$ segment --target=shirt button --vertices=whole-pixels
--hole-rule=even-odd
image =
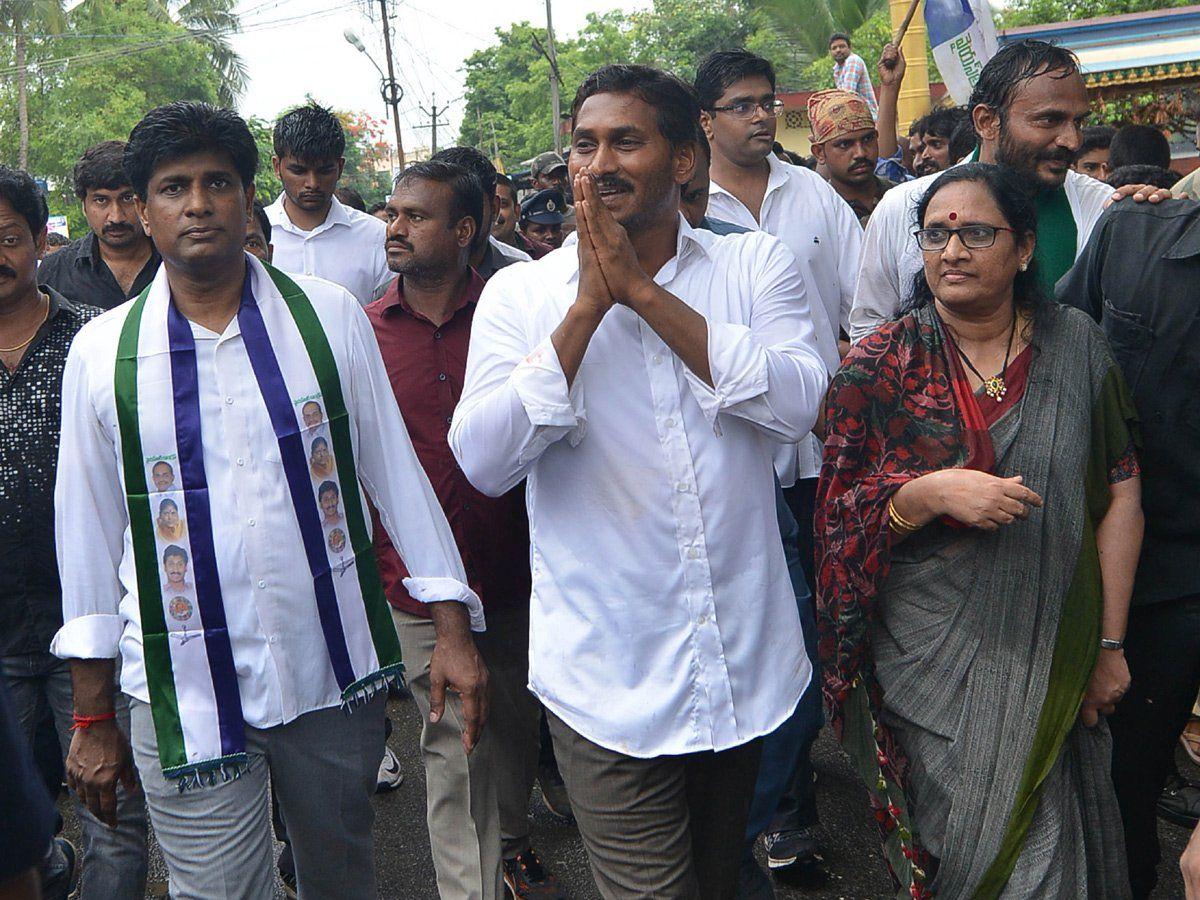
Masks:
[[[705,625],[707,622],[707,615],[702,615],[697,619],[697,624],[701,626]]]
[[[278,643],[278,635],[271,635],[269,638],[269,642],[274,645]]]
[[[235,402],[232,396],[226,396],[225,398],[225,402],[227,405],[231,405]]]
[[[452,423],[452,417],[448,416],[445,419],[445,423],[448,425]]]
[[[686,493],[688,490],[688,484],[684,482],[677,483],[676,490],[680,493]]]
[[[248,517],[247,523],[250,527],[254,527],[256,524],[256,520],[254,517],[250,517],[249,519]]]
[[[257,583],[258,588],[263,589],[266,587],[266,581],[260,579]]]
[[[666,427],[671,428],[675,427],[677,421],[673,418],[668,418],[665,422]]]
[[[447,377],[445,373],[439,373],[438,377],[438,381],[440,382],[444,382],[445,381]]]
[[[687,556],[691,559],[698,559],[700,556],[700,552],[697,548],[693,547],[688,549]]]
[[[236,462],[239,467],[244,467],[245,463],[245,462],[244,458],[240,457],[236,459]]]
[[[441,331],[436,331],[433,336],[435,340],[440,340],[442,336]]]
[[[662,357],[656,354],[652,358],[652,362],[657,365],[662,362]]]

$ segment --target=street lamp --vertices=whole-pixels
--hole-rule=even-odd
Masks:
[[[380,75],[381,79],[381,96],[385,103],[391,107],[395,133],[399,167],[403,170],[405,163],[405,157],[402,140],[399,110],[399,103],[403,96],[403,91],[392,75],[392,64],[390,53],[388,59],[389,73],[385,74],[368,52],[362,41],[352,29],[346,29],[343,33],[345,40],[367,58]],[[385,19],[384,24],[385,31],[388,27]]]

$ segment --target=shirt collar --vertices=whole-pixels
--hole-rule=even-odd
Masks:
[[[419,320],[429,322],[428,318],[410,306],[403,294],[402,277],[397,277],[389,285],[378,301],[380,313],[386,315],[394,311],[401,312]],[[485,283],[481,276],[472,268],[467,285],[453,311],[451,318],[464,308],[477,302],[483,290]]]
[[[655,282],[661,284],[675,277],[681,264],[697,254],[708,255],[707,247],[696,230],[691,227],[683,216],[678,214],[678,229],[675,254],[659,271],[654,278]],[[567,279],[568,283],[577,282],[579,274],[578,257],[576,253],[570,253],[571,266]],[[573,232],[564,242],[563,248],[572,247],[578,242],[577,232]]]
[[[766,199],[770,194],[786,185],[789,180],[789,166],[778,159],[773,153],[769,153],[766,158],[768,166],[768,179],[767,186],[764,192],[763,205],[765,206]],[[740,203],[741,201],[729,191],[715,181],[710,179],[710,196],[717,194],[724,194],[729,196]]]
[[[84,261],[91,265],[94,256],[98,256],[97,243],[98,238],[94,232],[89,230],[88,235],[80,242],[75,260],[76,265],[80,264]]]
[[[293,223],[286,210],[284,202],[286,194],[282,191],[276,201],[267,208],[268,216],[273,225],[279,225],[287,230],[311,235],[337,225],[351,225],[351,219],[346,207],[334,196],[331,200],[331,205],[325,220],[310,231],[305,231]]]
[[[1200,213],[1194,212],[1190,217],[1190,222],[1182,234],[1164,256],[1170,259],[1183,259],[1194,256],[1200,255]]]

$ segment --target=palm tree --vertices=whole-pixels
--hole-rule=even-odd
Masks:
[[[814,58],[820,58],[828,52],[828,38],[835,31],[853,32],[873,15],[887,6],[887,0],[751,0],[751,6],[767,13],[784,35],[794,38],[804,51]]]
[[[191,31],[209,50],[214,64],[221,76],[218,100],[222,105],[233,107],[247,86],[247,70],[243,61],[233,48],[228,37],[239,30],[240,24],[236,10],[237,0],[148,0],[150,8]]]
[[[18,164],[21,169],[28,169],[29,141],[29,126],[27,96],[27,43],[29,34],[62,32],[66,24],[61,0],[6,0],[0,4],[0,25],[4,25],[14,34],[14,60],[17,70],[19,138],[19,149]]]

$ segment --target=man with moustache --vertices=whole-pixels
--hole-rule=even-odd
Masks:
[[[879,156],[879,134],[867,106],[856,93],[834,89],[816,92],[808,100],[808,115],[812,128],[812,147],[819,164],[825,167],[832,187],[849,205],[864,226],[883,195],[897,183],[875,174]]]
[[[488,668],[492,697],[488,725],[473,753],[464,753],[457,701],[452,698],[442,720],[429,721],[430,694],[439,690],[430,677],[429,662],[442,651],[427,612],[405,589],[406,565],[380,528],[375,547],[406,664],[408,682],[423,717],[421,748],[428,789],[428,825],[440,896],[503,900],[506,885],[516,899],[562,897],[556,878],[548,872],[530,842],[529,800],[538,761],[540,705],[527,689],[530,578],[528,536],[523,484],[494,499],[475,490],[457,465],[447,442],[450,420],[462,390],[469,341],[483,280],[467,263],[478,232],[485,229],[484,193],[474,174],[441,158],[406,168],[389,200],[388,261],[397,277],[380,299],[367,308],[394,392],[422,466],[433,485],[467,567],[469,582],[483,603],[489,628],[474,640]]]
[[[492,238],[527,254],[534,259],[540,258],[553,249],[550,245],[534,240],[519,227],[522,215],[522,207],[511,179],[503,173],[497,173],[495,197],[496,207],[495,218],[491,233]]]
[[[163,266],[145,294],[84,326],[71,346],[63,379],[63,429],[54,502],[65,620],[50,649],[71,664],[76,724],[67,763],[67,777],[101,821],[112,822],[116,786],[141,783],[175,897],[271,897],[275,881],[266,796],[270,774],[293,848],[300,896],[375,897],[371,801],[383,747],[386,688],[401,668],[399,647],[374,563],[365,495],[369,495],[411,571],[409,591],[429,606],[444,649],[433,664],[435,680],[462,694],[466,749],[473,745],[487,713],[486,676],[469,634],[485,624],[443,514],[415,457],[366,316],[350,291],[322,279],[283,275],[243,250],[258,161],[255,138],[237,114],[201,103],[178,102],[151,110],[132,130],[124,157],[143,224],[163,254]],[[203,640],[178,641],[168,598],[162,595],[147,486],[147,461],[176,455],[186,518],[191,571]],[[300,426],[299,400],[318,394],[330,411],[330,434],[346,526],[331,556],[303,444],[292,439]],[[131,697],[131,740],[113,726],[115,659],[120,656],[122,691]]]
[[[41,262],[38,278],[69,299],[109,310],[140,292],[152,280],[161,259],[136,215],[133,192],[122,166],[124,141],[106,141],[90,147],[76,163],[73,174],[74,188],[91,232]]]
[[[679,213],[681,190],[695,172],[698,102],[689,85],[645,65],[610,65],[586,77],[574,98],[571,158],[578,240],[576,247],[500,272],[487,286],[474,321],[465,387],[450,429],[449,442],[468,479],[485,494],[500,496],[527,478],[534,567],[530,638],[530,687],[547,708],[556,753],[599,891],[604,898],[734,896],[762,738],[791,716],[811,676],[778,530],[771,459],[773,444],[799,441],[811,429],[829,373],[815,349],[809,294],[794,260],[777,238],[757,233],[729,239],[693,229]]]
[[[363,306],[377,297],[390,279],[383,247],[385,225],[377,218],[343,204],[335,195],[345,162],[345,135],[341,123],[330,110],[311,102],[283,115],[274,127],[272,165],[283,186],[283,193],[266,209],[272,228],[273,264],[287,272],[320,277],[347,288]]]
[[[913,170],[918,177],[935,174],[962,160],[974,150],[976,143],[976,136],[969,112],[965,107],[937,108],[916,121],[912,127]]]
[[[1057,280],[1070,269],[1109,201],[1123,197],[1147,198],[1154,202],[1169,197],[1171,193],[1133,184],[1114,193],[1111,188],[1070,168],[1081,143],[1081,128],[1091,112],[1077,58],[1069,50],[1043,41],[1025,40],[1005,45],[983,68],[968,105],[979,143],[978,159],[1016,170],[1035,197],[1039,223],[1035,259],[1044,289],[1052,295]],[[930,175],[905,183],[888,192],[876,207],[865,233],[861,266],[850,319],[850,337],[856,341],[896,314],[923,262],[913,232],[915,208],[936,175]]]
[[[44,246],[48,211],[41,190],[25,172],[0,166],[0,448],[0,581],[0,674],[15,704],[17,728],[30,748],[47,708],[52,715],[64,758],[70,745],[75,701],[68,664],[50,653],[50,642],[63,622],[62,586],[57,572],[54,533],[55,460],[59,457],[62,383],[69,348],[84,323],[101,314],[98,308],[69,300],[51,286],[39,283],[38,257]],[[137,794],[122,790],[105,822],[87,810],[83,795],[72,790],[83,838],[82,900],[132,900],[143,896],[147,876],[145,806]],[[39,869],[42,888],[47,900],[59,900],[70,894],[73,853],[65,839],[58,839]],[[128,707],[122,702],[114,709],[119,727],[128,732]],[[0,843],[0,858],[9,849]]]

